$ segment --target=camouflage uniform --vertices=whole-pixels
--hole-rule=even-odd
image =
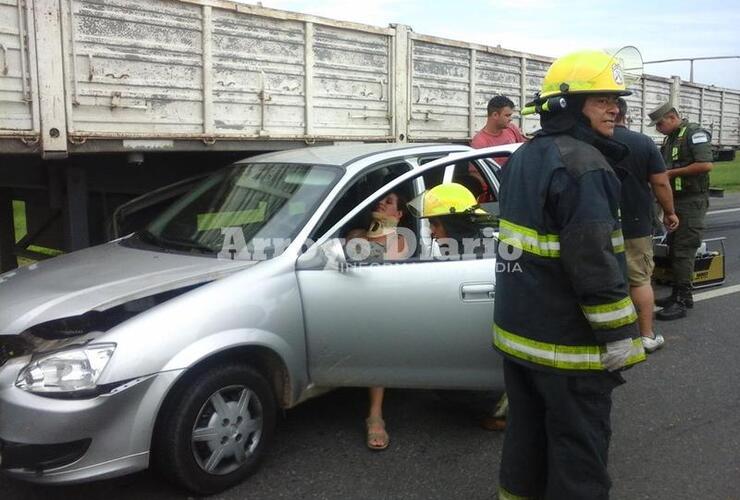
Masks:
[[[705,172],[697,175],[675,177],[671,179],[671,184],[676,212],[680,221],[678,229],[669,235],[670,255],[674,284],[674,297],[684,298],[683,306],[692,307],[693,303],[690,292],[696,252],[701,243],[703,230],[705,226],[704,219],[708,207],[709,173]],[[661,151],[668,169],[684,167],[696,162],[712,162],[711,135],[699,125],[684,119],[679,127],[665,138]]]

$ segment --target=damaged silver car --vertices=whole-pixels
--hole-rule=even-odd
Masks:
[[[254,472],[268,448],[280,408],[289,408],[334,387],[365,386],[448,389],[501,389],[501,362],[490,346],[495,263],[490,253],[470,259],[435,255],[427,220],[410,218],[406,224],[411,250],[402,262],[362,264],[349,260],[344,238],[351,229],[367,227],[369,210],[386,192],[403,192],[408,199],[440,183],[458,182],[471,188],[488,212],[496,214],[497,157],[510,155],[516,145],[475,151],[456,145],[347,145],[310,148],[267,154],[240,161],[198,182],[141,230],[99,246],[68,254],[0,275],[0,468],[9,476],[39,483],[72,483],[119,476],[155,465],[171,481],[195,493],[214,493],[235,485]]]

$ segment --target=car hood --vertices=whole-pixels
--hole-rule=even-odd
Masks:
[[[224,260],[210,257],[168,253],[128,247],[115,240],[114,242],[64,255],[28,266],[0,275],[0,334],[18,334],[30,327],[51,320],[79,315],[92,310],[104,310],[131,300],[214,280],[255,264],[256,262]]]

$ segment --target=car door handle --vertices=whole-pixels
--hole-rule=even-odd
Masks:
[[[491,283],[478,283],[474,284],[465,284],[461,285],[461,297],[463,301],[490,301],[494,299],[495,295],[495,285]]]

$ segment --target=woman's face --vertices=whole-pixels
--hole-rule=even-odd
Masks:
[[[429,219],[431,233],[432,237],[436,239],[447,238],[448,236],[445,228],[440,219],[436,217],[433,217]]]
[[[390,193],[383,198],[379,200],[375,208],[375,211],[396,219],[399,220],[402,218],[403,213],[398,208],[398,199],[397,195],[393,193]]]

